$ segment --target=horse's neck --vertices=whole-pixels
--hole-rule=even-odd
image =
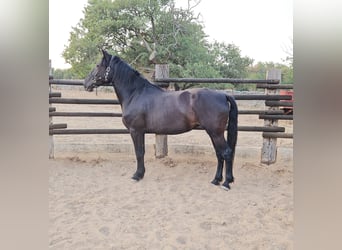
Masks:
[[[138,76],[134,76],[136,77],[132,77],[128,82],[121,81],[123,80],[118,79],[113,82],[113,86],[120,103],[123,105],[132,98],[132,96],[136,94],[136,92],[140,89],[145,87],[145,81],[142,80],[144,79],[137,79],[142,77]],[[138,85],[140,82],[140,86]],[[139,83],[136,82],[138,81]]]
[[[121,106],[125,105],[130,102],[135,95],[142,92],[143,89],[151,87],[151,92],[158,91],[163,91],[156,86],[152,84],[147,80],[139,73],[128,66],[123,62],[118,62],[114,68],[115,72],[116,72],[113,76],[112,81],[115,91],[120,102]]]

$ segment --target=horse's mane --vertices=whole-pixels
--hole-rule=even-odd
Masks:
[[[159,86],[153,84],[146,79],[141,73],[134,69],[127,63],[117,56],[113,56],[110,67],[111,66],[114,70],[113,81],[124,82],[125,84],[129,84],[133,85],[137,89],[143,88],[147,86],[155,88],[162,90]]]

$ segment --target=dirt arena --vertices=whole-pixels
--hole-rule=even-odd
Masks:
[[[194,131],[180,135],[168,137],[169,149],[169,156],[162,159],[154,159],[154,135],[146,135],[146,169],[145,178],[139,182],[135,182],[130,179],[135,170],[135,160],[130,135],[54,135],[55,159],[49,160],[49,249],[192,249],[293,249],[293,182],[292,139],[278,139],[278,160],[276,164],[268,165],[260,164],[260,154],[262,142],[261,133],[239,132],[234,169],[235,182],[231,185],[232,190],[226,191],[210,183],[216,171],[216,159],[209,138],[204,131]],[[114,128],[123,127],[119,118],[53,117],[54,123],[68,122],[68,128]],[[80,111],[120,112],[120,107],[80,105],[54,105],[59,112],[74,109]],[[70,90],[62,90],[62,97],[95,98],[114,98],[112,92],[89,93],[84,91]],[[239,115],[239,125],[262,126],[264,122],[255,116]],[[263,102],[238,101],[239,109],[261,109]],[[286,127],[286,132],[292,132],[292,121],[280,121],[280,125]]]

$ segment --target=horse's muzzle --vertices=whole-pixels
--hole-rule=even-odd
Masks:
[[[90,92],[94,91],[92,90],[97,87],[95,79],[92,79],[90,84],[87,86],[85,86],[85,90]],[[86,83],[85,85],[87,85]]]
[[[85,89],[86,91],[91,92],[92,92],[94,88],[93,85],[89,85],[91,86],[85,87]]]

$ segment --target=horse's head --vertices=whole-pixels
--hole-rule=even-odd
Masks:
[[[110,72],[110,62],[112,57],[109,53],[104,50],[102,50],[103,56],[100,63],[96,65],[96,66],[89,74],[85,79],[84,82],[84,86],[87,91],[93,91],[93,89],[99,86],[109,83],[111,79],[110,78],[109,76]]]

